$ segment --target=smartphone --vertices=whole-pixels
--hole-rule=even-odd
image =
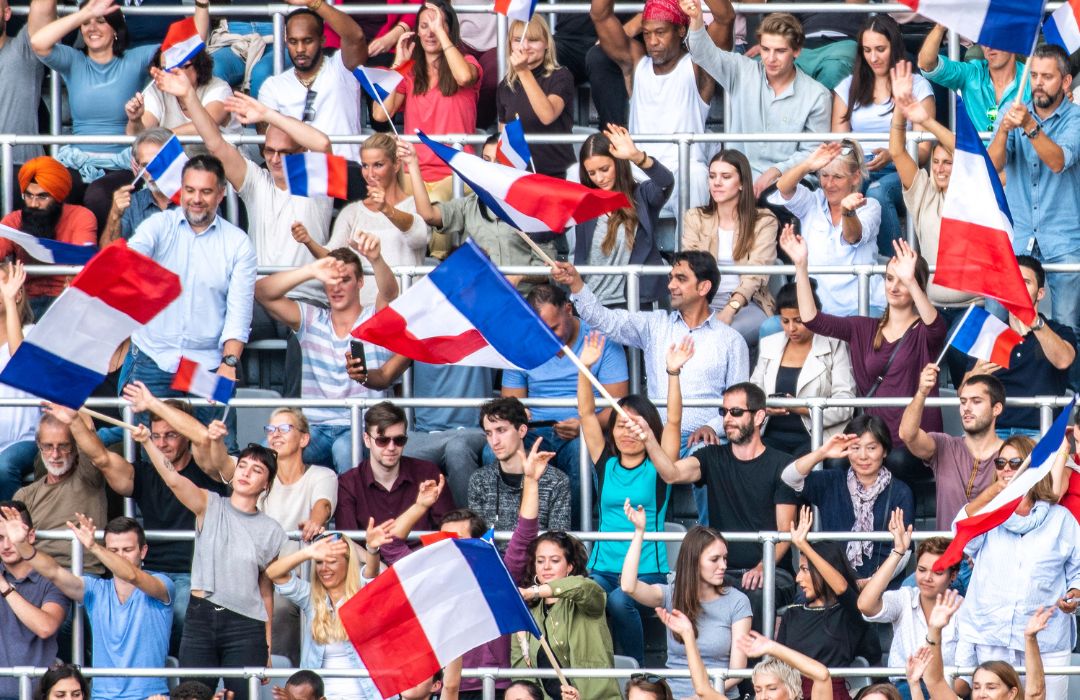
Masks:
[[[350,342],[350,350],[353,360],[359,360],[359,361],[366,372],[366,359],[363,342],[353,338]]]

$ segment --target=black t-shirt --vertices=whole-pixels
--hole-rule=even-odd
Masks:
[[[139,460],[135,463],[132,496],[141,511],[144,528],[148,530],[195,530],[195,515],[179,501],[151,464]],[[144,563],[145,569],[165,573],[190,573],[194,541],[155,541],[149,543],[147,556]],[[197,486],[227,497],[228,487],[224,484],[214,480],[199,468],[192,459],[180,473]]]
[[[792,460],[791,456],[767,446],[763,453],[753,460],[743,461],[734,457],[730,444],[704,447],[692,455],[699,460],[702,477],[697,486],[707,486],[709,525],[724,532],[752,532],[776,530],[775,504],[799,504],[798,495],[781,480],[781,472]],[[750,542],[730,542],[728,559],[729,569],[744,569],[754,567],[761,561],[762,549],[761,544]]]
[[[867,626],[857,608],[858,592],[850,586],[834,605],[823,607],[811,607],[803,605],[794,605],[788,608],[783,615],[777,637],[777,641],[829,667],[848,667],[859,653],[860,645]]]
[[[524,130],[530,134],[568,134],[572,132],[575,91],[573,76],[568,69],[561,67],[548,76],[543,76],[543,66],[532,72],[545,95],[557,95],[563,99],[565,106],[560,116],[550,124],[544,125],[537,116],[520,82],[516,82],[512,90],[505,79],[498,84],[496,96],[498,120],[503,123],[511,122],[519,114]],[[568,167],[577,160],[570,144],[532,144],[530,150],[537,173],[564,179]]]

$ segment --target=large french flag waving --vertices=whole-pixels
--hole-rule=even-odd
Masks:
[[[1026,56],[1031,53],[1042,23],[1045,0],[899,0],[904,4],[926,17],[949,28],[982,45]]]
[[[527,370],[534,369],[558,353],[564,345],[472,240],[468,240],[432,272],[351,333],[355,337],[381,346],[415,360],[433,364],[453,364]]]
[[[418,131],[421,142],[427,146],[465,181],[492,212],[510,226],[526,233],[562,232],[567,226],[593,219],[607,213],[631,205],[624,194],[586,187],[580,184],[544,175],[525,172],[501,164],[488,162],[479,157],[439,143]]]
[[[506,634],[526,630],[539,638],[540,632],[494,546],[481,539],[444,539],[405,557],[377,577],[343,605],[338,612],[343,625],[382,697],[391,697],[431,677],[435,672],[467,651]]]
[[[1048,431],[1040,440],[1030,454],[1028,468],[1018,473],[1001,492],[975,515],[955,522],[955,538],[933,565],[933,571],[941,572],[960,561],[965,547],[972,539],[989,531],[1005,522],[1015,511],[1028,491],[1051,472],[1051,468],[1063,446],[1067,429],[1076,401],[1075,395],[1072,400],[1061,412]]]
[[[0,382],[53,402],[75,409],[80,408],[90,394],[105,378],[109,370],[109,362],[117,347],[137,329],[146,324],[180,295],[181,285],[178,277],[146,256],[129,249],[122,240],[106,247],[88,263],[28,334],[0,375]]]
[[[938,257],[936,262],[935,283],[948,288],[979,294],[997,300],[1025,324],[1032,325],[1035,320],[1035,310],[1021,274],[1012,245],[1012,219],[999,177],[966,110],[962,99],[958,97],[956,115],[956,147],[952,174],[942,211]]]

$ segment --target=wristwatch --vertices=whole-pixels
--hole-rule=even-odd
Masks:
[[[222,357],[222,364],[232,368],[236,368],[238,366],[239,360],[238,356],[229,354]]]
[[[1042,125],[1037,123],[1030,131],[1025,131],[1024,133],[1027,138],[1031,140],[1037,137],[1042,130]]]
[[[743,307],[743,304],[736,299],[732,298],[728,302],[727,306],[731,307],[736,313]]]
[[[1037,318],[1035,323],[1030,327],[1034,331],[1038,331],[1043,329],[1045,325],[1045,321],[1041,315],[1042,314],[1037,314]]]

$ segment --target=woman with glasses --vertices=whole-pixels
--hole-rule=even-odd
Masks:
[[[252,443],[239,453],[228,498],[201,488],[179,473],[150,439],[150,429],[139,425],[132,437],[142,445],[158,474],[180,502],[196,516],[196,533],[191,575],[191,598],[186,616],[179,654],[181,666],[198,668],[262,666],[269,664],[273,602],[272,583],[263,572],[276,559],[288,538],[278,522],[258,510],[257,503],[271,489],[277,470],[277,458],[274,450]],[[225,688],[234,693],[237,700],[249,700],[246,679],[231,678],[224,681]],[[220,444],[225,435],[216,430],[211,437]],[[220,679],[208,678],[203,682],[214,688]]]
[[[334,532],[322,532],[307,546],[282,557],[267,568],[266,575],[274,582],[275,592],[302,610],[307,624],[303,631],[302,652],[299,667],[315,670],[328,669],[361,669],[365,667],[349,639],[336,610],[380,572],[380,547],[391,540],[390,521],[377,526],[371,521],[367,530],[363,554],[358,545],[345,535]],[[350,678],[326,676],[324,696],[336,700],[380,700],[380,696],[370,678]],[[293,574],[293,570],[306,562],[312,562],[310,581]]]
[[[874,532],[887,531],[893,509],[903,509],[905,527],[913,524],[914,501],[912,492],[908,485],[896,478],[884,464],[893,444],[887,426],[879,417],[863,414],[849,423],[842,434],[834,435],[820,447],[786,467],[781,478],[812,505],[818,507],[821,526],[826,531]],[[870,578],[890,554],[889,542],[852,541],[846,544],[847,559],[861,580]],[[814,471],[815,466],[827,459],[838,459],[847,457],[848,469],[823,469]]]
[[[269,446],[277,454],[277,471],[271,488],[259,497],[258,506],[262,512],[276,521],[287,532],[299,529],[302,542],[310,542],[329,522],[337,502],[337,475],[332,469],[303,463],[302,452],[310,440],[310,429],[306,418],[299,408],[279,408],[272,413],[268,424],[264,428]],[[279,595],[275,595],[273,623],[272,653],[289,657],[293,664],[298,663],[300,652],[300,612],[296,605]],[[280,557],[295,552],[299,547],[298,542],[288,541],[281,550]]]

